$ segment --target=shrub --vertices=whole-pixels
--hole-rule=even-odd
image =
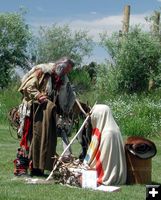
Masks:
[[[16,84],[12,85],[14,84],[10,85],[7,89],[3,90],[0,91],[0,124],[4,124],[8,122],[7,120],[7,116],[8,112],[12,107],[17,106],[20,104],[21,96],[21,94],[17,91],[18,89],[18,84]]]
[[[129,33],[122,37],[119,36],[119,34],[114,34],[109,38],[106,34],[102,35],[102,44],[106,49],[110,55],[112,59],[112,65],[114,68],[114,74],[118,70],[120,71],[117,75],[117,90],[120,91],[120,90],[128,92],[146,91],[148,88],[149,80],[154,78],[158,74],[160,70],[161,48],[160,42],[158,38],[151,35],[150,33],[144,32],[138,27],[133,27]],[[111,80],[112,82],[116,80]]]
[[[76,93],[77,92],[82,92],[86,90],[89,90],[90,88],[91,83],[91,79],[87,71],[83,69],[79,68],[76,68],[78,69],[74,69],[69,75],[69,78],[72,84],[74,85]]]
[[[98,105],[99,104],[106,104],[112,109],[113,115],[119,126],[123,135],[129,136],[133,136],[135,135],[147,137],[156,135],[159,136],[161,135],[161,91],[159,90],[153,91],[152,93],[132,94],[119,94],[111,95],[113,94],[107,95],[109,94],[105,92],[103,93],[99,93],[99,91],[95,91],[91,90],[93,91],[89,91],[79,97],[79,98],[85,102],[89,101],[91,108],[97,100]]]
[[[120,127],[123,134],[129,136],[134,135],[145,136],[150,136],[156,134],[160,134],[161,126],[161,101],[156,98],[155,100],[154,95],[149,95],[145,94],[139,95],[136,94],[132,95],[123,95],[119,97],[112,99],[106,100],[106,104],[109,105],[112,109],[115,117]]]
[[[98,89],[99,94],[105,94],[105,93],[109,95],[116,93],[117,93],[118,85],[118,80],[120,72],[118,68],[117,70],[112,64],[108,63],[106,64],[101,64],[97,70],[96,87],[97,91]]]

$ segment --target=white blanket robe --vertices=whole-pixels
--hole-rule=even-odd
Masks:
[[[84,160],[84,164],[86,164],[91,168],[96,170],[97,172],[97,177],[98,175],[97,182],[98,184],[109,185],[116,185],[125,184],[126,180],[127,171],[126,170],[126,164],[124,148],[122,137],[119,128],[114,119],[112,115],[111,111],[109,107],[105,105],[95,105],[91,115],[92,131],[92,136],[90,145],[88,149],[87,154]]]

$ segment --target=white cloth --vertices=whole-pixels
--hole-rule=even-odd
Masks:
[[[95,105],[92,112],[91,117],[92,131],[92,135],[91,142],[88,149],[86,157],[85,156],[84,164],[88,165],[91,168],[96,170],[97,172],[97,178],[98,176],[97,182],[98,184],[109,185],[117,185],[124,184],[126,181],[127,172],[126,169],[126,163],[124,147],[122,137],[120,131],[120,130],[113,117],[112,113],[110,109],[107,105],[103,105],[99,104],[101,105]]]

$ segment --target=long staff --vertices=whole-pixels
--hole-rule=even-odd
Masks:
[[[90,116],[91,115],[89,114],[84,121],[82,125],[76,134],[65,149],[64,150],[57,161],[56,164],[55,164],[53,169],[49,175],[46,179],[47,182],[50,178],[51,179],[52,176],[54,171],[55,171],[61,160],[65,153],[71,145],[81,132],[84,127]],[[94,106],[93,106],[90,112],[91,113],[92,110]]]

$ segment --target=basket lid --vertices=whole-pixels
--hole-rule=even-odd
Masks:
[[[137,136],[133,136],[128,138],[125,144],[125,149],[129,151],[132,154],[142,159],[147,159],[151,158],[155,156],[157,152],[156,145],[151,141],[145,138]]]

